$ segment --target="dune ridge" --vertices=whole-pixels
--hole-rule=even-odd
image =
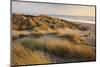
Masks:
[[[92,25],[74,22],[69,21],[62,19],[48,16],[44,15],[35,16],[19,14],[13,14],[12,17],[12,65],[19,65],[36,64],[42,64],[55,63],[72,62],[90,61],[94,61],[96,60],[96,56],[95,39],[95,29],[92,28],[95,28],[95,25],[92,24]]]

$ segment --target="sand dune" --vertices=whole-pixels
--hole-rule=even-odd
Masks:
[[[95,24],[82,23],[69,21],[63,19],[52,17],[51,17],[44,15],[34,16],[18,14],[13,14],[13,16],[12,21],[13,19],[12,26],[12,61],[13,65],[18,65],[35,64],[39,64],[56,63],[70,62],[85,61],[94,61],[96,60],[96,56],[95,51],[96,51],[95,44]]]

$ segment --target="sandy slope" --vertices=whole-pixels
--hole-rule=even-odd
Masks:
[[[95,59],[95,28],[95,24],[81,23],[77,22],[73,22],[57,18],[55,18],[43,15],[37,16],[21,15],[13,14],[12,31],[12,47],[13,45],[12,50],[13,48],[12,52],[13,56],[12,54],[13,60],[12,58],[13,64],[20,65],[22,65],[27,63],[28,64],[37,64],[54,63],[70,62],[81,61],[94,61]],[[29,60],[30,58],[30,62]],[[25,61],[26,60],[28,61]]]

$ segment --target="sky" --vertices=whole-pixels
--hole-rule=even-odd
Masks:
[[[85,16],[94,17],[95,20],[95,6],[85,6],[75,5],[61,4],[57,4],[43,3],[28,2],[23,2],[13,1],[12,4],[12,13],[24,14],[33,15],[37,14],[35,15],[39,14],[54,15],[63,15],[61,16],[65,15],[63,16],[70,16],[68,15],[73,16],[83,16],[84,17]],[[91,18],[90,20],[92,20]]]
[[[66,15],[81,16],[95,16],[95,7],[91,6],[83,6],[73,5],[69,5],[55,4],[51,4],[41,3],[37,3],[23,2],[12,2],[12,12],[15,13],[21,13],[32,14],[36,13],[43,14],[49,14],[62,15]]]

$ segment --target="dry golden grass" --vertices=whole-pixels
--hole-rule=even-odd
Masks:
[[[13,24],[12,28],[15,30],[31,30],[36,27],[39,27],[43,30],[47,30],[48,28],[56,30],[56,29],[61,28],[69,28],[75,30],[77,29],[85,31],[86,29],[87,31],[87,27],[81,26],[80,26],[77,24],[73,23],[69,21],[58,18],[48,16],[44,15],[35,16],[27,15],[17,14],[13,14],[12,19],[13,20]]]
[[[11,47],[13,48],[12,51],[12,61],[13,65],[21,65],[34,64],[42,64],[51,63],[51,62],[47,56],[46,58],[46,54],[45,56],[44,52],[40,51],[36,51],[32,52],[28,49],[23,47],[22,45],[18,44],[14,45]]]
[[[75,44],[80,44],[84,43],[84,42],[81,37],[77,34],[73,33],[68,33],[65,35],[63,35],[63,37],[67,37],[67,39],[68,39],[72,42],[77,43]]]
[[[96,58],[95,47],[90,46],[85,43],[84,40],[81,39],[79,31],[86,31],[87,29],[87,27],[84,27],[70,22],[65,20],[55,18],[42,15],[38,16],[20,15],[15,14],[14,16],[13,14],[13,19],[12,34],[13,38],[12,36],[13,41],[12,48],[12,61],[14,65],[18,65],[35,64],[41,64],[54,63],[58,63],[62,61],[66,62],[85,61],[91,61],[96,60]],[[51,35],[53,36],[46,38],[44,36],[44,35],[48,36]],[[34,38],[28,38],[32,36],[34,36]],[[44,38],[40,38],[40,36],[44,37]],[[59,57],[59,61],[58,59]]]
[[[85,45],[80,45],[74,44],[66,40],[54,39],[47,40],[45,39],[46,40],[40,39],[35,39],[37,40],[32,40],[31,48],[33,44],[33,47],[37,47],[35,48],[39,47],[37,48],[41,50],[43,49],[44,51],[44,48],[49,52],[56,55],[57,56],[61,56],[59,55],[64,56],[62,55],[68,56],[69,53],[69,56],[76,56],[74,57],[78,56],[82,56],[82,58],[95,59],[95,49],[89,46]],[[28,44],[24,44],[24,46],[26,45]]]
[[[70,41],[76,44],[85,44],[84,40],[79,36],[81,35],[79,35],[75,32],[65,32],[61,31],[63,32],[55,32],[58,34],[55,35],[56,37],[65,39]]]
[[[13,43],[13,48],[12,46],[13,50],[12,49],[13,57],[12,55],[13,59],[13,64],[19,64],[17,65],[22,64],[41,64],[50,63],[54,63],[58,61],[52,61],[51,62],[52,58],[48,57],[49,56],[42,53],[44,52],[45,54],[45,52],[52,56],[52,55],[56,57],[63,58],[65,58],[63,59],[67,62],[71,60],[78,61],[90,61],[95,60],[95,48],[93,48],[90,46],[86,45],[74,44],[66,40],[54,39],[47,39],[49,40],[43,39],[36,39],[32,40],[31,38],[27,38],[27,39],[20,40],[20,41],[18,40]]]

